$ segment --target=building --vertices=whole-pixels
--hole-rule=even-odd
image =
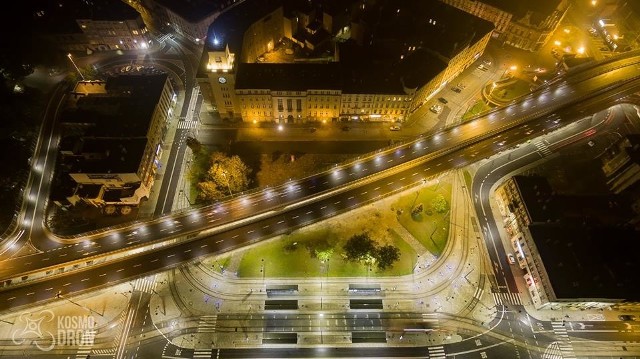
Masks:
[[[568,0],[550,0],[528,1],[498,0],[440,0],[446,3],[476,16],[492,22],[495,26],[494,36],[500,41],[508,45],[530,51],[536,51],[549,41],[561,21],[567,12],[570,5]]]
[[[639,184],[640,178],[640,135],[634,134],[622,137],[612,146],[607,149],[600,157],[602,164],[602,170],[607,179],[607,184],[612,192],[618,194]]]
[[[410,112],[418,108],[482,55],[494,29],[491,23],[439,2],[383,1],[372,4],[355,0],[344,1],[256,0],[240,4],[220,15],[210,27],[198,77],[203,95],[215,103],[222,118],[242,121],[292,123],[342,121],[403,121]],[[291,60],[278,63],[263,63],[265,55],[284,49],[294,55]]]
[[[60,145],[59,167],[73,181],[72,193],[67,196],[67,202],[73,205],[80,201],[110,211],[117,205],[137,206],[141,200],[148,197],[157,172],[161,165],[162,148],[176,101],[176,96],[167,75],[156,70],[141,68],[135,71],[121,74],[103,81],[79,82],[70,95],[68,105],[61,117],[63,135]]]
[[[640,265],[633,257],[640,247],[638,230],[633,228],[633,213],[630,209],[632,203],[627,198],[615,195],[560,195],[555,193],[545,178],[537,176],[513,176],[505,181],[496,191],[498,206],[504,220],[504,227],[516,256],[533,303],[538,308],[600,308],[640,305],[640,290],[635,284],[635,275]]]
[[[203,44],[207,36],[207,32],[209,27],[214,20],[226,7],[234,4],[236,0],[231,1],[219,0],[149,0],[152,4],[146,5],[152,9],[153,17],[160,20],[159,22],[181,35],[197,44]]]
[[[37,31],[53,42],[65,52],[78,51],[87,52],[113,50],[131,50],[148,48],[150,41],[149,32],[141,16],[137,11],[120,0],[96,0],[89,2],[78,0],[61,0],[54,3],[42,2],[44,7],[36,13],[35,23]]]

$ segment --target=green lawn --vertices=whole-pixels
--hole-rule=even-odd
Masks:
[[[492,109],[492,107],[486,104],[485,100],[480,99],[472,106],[467,111],[462,117],[463,120],[467,120],[477,115],[490,110]]]
[[[448,238],[451,189],[450,183],[439,183],[439,184],[421,189],[416,193],[405,197],[401,199],[394,204],[394,209],[402,211],[398,216],[399,222],[421,243],[434,255],[439,256],[443,251]],[[438,213],[431,208],[434,199],[440,195],[447,201],[447,210],[443,213]],[[416,215],[412,215],[411,210],[420,204],[425,208],[422,212]]]

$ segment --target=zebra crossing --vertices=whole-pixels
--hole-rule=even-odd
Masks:
[[[85,330],[82,334],[80,346],[79,344],[78,349],[76,356],[76,359],[83,359],[88,358],[92,350],[93,345],[96,334],[96,330]]]
[[[212,356],[212,350],[210,349],[195,349],[194,352],[193,358],[211,358]]]
[[[548,156],[552,154],[552,153],[551,149],[550,151],[547,145],[541,141],[537,141],[539,142],[535,142],[534,144],[538,151],[544,156]]]
[[[214,333],[216,328],[217,315],[204,315],[200,317],[200,318],[197,329],[197,333]]]
[[[492,293],[495,303],[499,305],[507,304],[516,305],[522,305],[522,302],[519,293],[515,293],[508,292],[504,293]]]
[[[191,121],[180,120],[178,123],[177,128],[180,129],[192,129],[197,127],[198,123],[198,121]]]
[[[156,283],[154,277],[149,277],[149,279],[147,278],[139,278],[134,281],[133,285],[133,289],[138,291],[147,293],[151,293],[155,292]]]
[[[428,358],[431,359],[445,359],[446,357],[445,351],[443,346],[439,346],[431,347],[432,346],[428,347]]]
[[[574,354],[573,348],[569,337],[566,329],[564,325],[564,321],[552,321],[551,323],[554,333],[559,340],[557,342],[559,348],[563,359],[577,359]]]

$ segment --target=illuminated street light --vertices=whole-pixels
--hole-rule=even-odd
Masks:
[[[81,77],[84,82],[85,80],[85,79],[83,75],[78,67],[74,61],[71,54],[69,53],[68,52],[67,56],[70,60]]]
[[[226,171],[223,170],[222,172],[222,176],[225,178],[229,192],[229,195],[232,196],[232,192],[230,188],[229,180],[226,174]]]

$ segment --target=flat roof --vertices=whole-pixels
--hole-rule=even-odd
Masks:
[[[635,301],[640,300],[640,288],[637,277],[640,272],[640,261],[636,260],[640,247],[637,232],[630,229],[608,226],[592,226],[588,224],[583,226],[562,224],[531,224],[529,229],[545,268],[549,279],[557,298],[566,300],[603,298]]]
[[[517,175],[512,177],[518,189],[523,202],[526,208],[532,223],[541,223],[558,220],[560,216],[555,205],[553,196],[554,192],[546,178],[541,176],[527,176]]]
[[[40,1],[34,8],[39,16],[34,17],[34,23],[42,31],[57,33],[82,33],[81,29],[77,24],[76,20],[88,19],[98,21],[117,21],[134,20],[140,17],[140,14],[133,8],[120,0],[94,0],[90,1],[78,0],[59,0],[55,1]]]
[[[238,67],[236,78],[236,89],[264,89],[298,91],[304,91],[310,89],[341,89],[340,67],[338,63],[320,64],[298,63],[277,64],[269,63],[265,64],[257,63],[240,63]]]

